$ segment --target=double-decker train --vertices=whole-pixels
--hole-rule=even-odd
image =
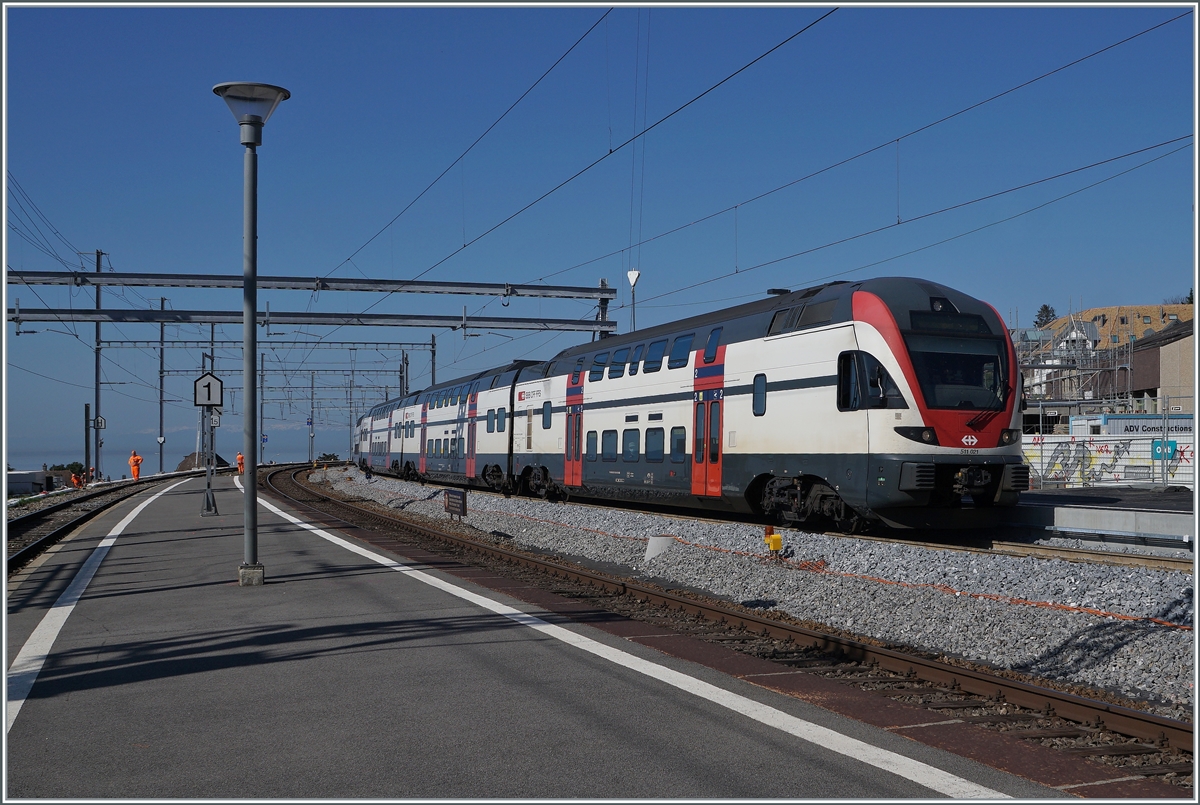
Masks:
[[[943,285],[911,278],[882,278],[853,282],[834,282],[576,346],[546,361],[520,361],[441,384],[377,406],[358,421],[354,459],[361,467],[409,478],[515,493],[656,503],[687,510],[757,513],[794,525],[817,517],[847,529],[875,521],[895,527],[990,526],[995,507],[1015,505],[1029,478],[1020,450],[1022,379],[1008,331],[992,306]]]

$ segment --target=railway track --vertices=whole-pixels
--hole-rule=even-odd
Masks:
[[[1194,565],[1193,557],[1174,557],[1145,553],[1086,548],[1072,548],[1006,540],[960,532],[934,532],[935,539],[922,540],[915,537],[920,532],[898,532],[895,536],[887,534],[850,534],[835,531],[819,532],[831,537],[898,544],[938,550],[952,550],[983,554],[1027,556],[1076,562],[1177,571],[1192,574]],[[748,516],[706,517],[680,513],[670,507],[624,503],[616,504],[572,499],[571,505],[588,507],[634,509],[670,519],[703,522],[723,523],[734,522],[768,526],[767,521]],[[499,497],[501,493],[471,487],[471,493]],[[426,480],[426,485],[442,488],[456,488]],[[1072,533],[1071,538],[1085,539],[1087,535]]]
[[[6,576],[13,574],[35,557],[52,546],[78,526],[112,506],[154,484],[168,481],[160,475],[67,498],[60,502],[34,510],[27,514],[7,520],[6,527]],[[183,477],[189,474],[202,474],[203,470],[196,473],[184,473],[170,477]]]
[[[276,471],[266,477],[264,488],[292,503],[361,530],[358,535],[386,547],[405,541],[472,563],[518,575],[529,582],[633,618],[659,623],[800,670],[828,677],[932,710],[930,720],[953,719],[978,723],[1081,755],[1091,756],[1126,773],[1162,777],[1178,785],[1191,785],[1193,724],[1138,710],[1132,703],[1066,686],[1054,687],[971,663],[954,663],[814,628],[782,615],[765,614],[689,591],[668,589],[493,543],[444,523],[434,528],[395,515],[370,502],[340,499],[297,479],[301,471]]]

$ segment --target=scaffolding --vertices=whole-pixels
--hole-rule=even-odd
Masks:
[[[1134,388],[1132,372],[1133,341],[1100,349],[1100,333],[1094,322],[1084,320],[1081,314],[1073,314],[1055,331],[1033,328],[1021,328],[1011,331],[1019,365],[1024,378],[1024,392],[1029,409],[1026,418],[1026,433],[1066,432],[1066,416],[1054,416],[1047,424],[1045,413],[1047,407],[1070,410],[1070,414],[1157,412],[1155,399],[1139,397]]]

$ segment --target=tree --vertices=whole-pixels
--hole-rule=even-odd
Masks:
[[[69,471],[76,474],[82,474],[84,469],[82,462],[76,461],[66,465],[60,464],[53,465],[48,469],[51,471]]]
[[[1039,328],[1044,328],[1056,319],[1057,315],[1053,307],[1043,304],[1037,312],[1035,319],[1035,326]]]
[[[322,453],[318,460],[324,462],[335,462],[339,460],[338,455],[334,453]]]
[[[1186,304],[1190,305],[1194,304],[1194,288],[1189,290],[1189,292],[1186,296],[1182,295],[1177,295],[1164,299],[1163,304]]]

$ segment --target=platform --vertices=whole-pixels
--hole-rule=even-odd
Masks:
[[[1069,534],[1080,533],[1158,541],[1176,541],[1190,547],[1195,542],[1194,491],[1181,487],[1157,488],[1139,487],[1092,487],[1088,488],[1021,492],[1020,506],[1005,511],[1005,526]]]
[[[221,477],[215,494],[220,516],[200,517],[204,481],[196,479],[150,489],[102,514],[8,581],[7,798],[741,798],[1045,798],[1086,787],[1093,796],[1167,796],[1173,789],[1150,779],[1106,782],[1104,768],[962,724],[928,724],[929,712],[901,705],[648,625],[580,608],[579,603],[428,554],[393,555],[264,501],[259,516],[259,555],[267,576],[263,587],[238,587],[237,570],[242,558],[242,496],[231,477]],[[1038,783],[1001,771],[1014,761],[1039,770]]]

